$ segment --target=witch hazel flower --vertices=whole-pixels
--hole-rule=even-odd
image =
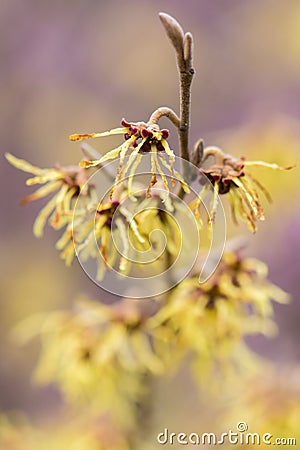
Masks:
[[[199,214],[199,207],[204,197],[213,189],[213,193],[210,205],[210,216],[209,223],[214,224],[217,208],[219,195],[227,195],[231,206],[231,211],[233,220],[237,225],[238,219],[245,221],[252,232],[256,232],[257,228],[256,221],[265,221],[265,216],[260,197],[262,192],[268,201],[272,201],[271,196],[267,190],[260,181],[249,172],[248,168],[254,166],[266,167],[275,170],[288,170],[295,167],[291,165],[282,167],[274,163],[268,163],[264,161],[247,161],[245,157],[236,158],[228,154],[225,154],[219,147],[208,147],[204,150],[202,162],[203,164],[210,155],[215,159],[214,164],[205,169],[200,167],[200,176],[199,181],[203,186],[197,199],[190,206],[195,209],[197,217]]]
[[[6,153],[5,156],[9,163],[18,169],[31,174],[35,176],[26,180],[27,186],[39,185],[43,185],[34,192],[23,198],[20,203],[24,205],[30,202],[46,197],[51,194],[53,195],[39,213],[33,225],[33,231],[36,237],[42,237],[45,226],[49,218],[49,223],[52,228],[59,229],[68,224],[71,225],[75,203],[80,196],[80,203],[82,208],[89,208],[91,203],[95,201],[95,193],[94,186],[88,183],[88,176],[86,170],[77,166],[72,166],[62,167],[57,164],[54,168],[39,168],[22,159],[16,157],[10,153]]]
[[[75,236],[77,246],[76,249],[80,260],[85,261],[91,258],[95,260],[97,264],[97,280],[102,280],[106,272],[114,267],[122,276],[129,272],[131,265],[131,246],[137,247],[139,245],[145,248],[146,242],[145,238],[140,231],[137,223],[131,211],[122,204],[122,197],[117,200],[106,200],[90,211],[90,215],[85,215],[84,220],[73,225],[73,229]],[[120,241],[122,248],[122,255],[118,250],[118,246],[115,241]]]
[[[169,185],[167,177],[162,168],[163,165],[170,173],[172,186],[175,186],[175,178],[179,181],[184,191],[188,193],[189,189],[182,177],[174,168],[175,155],[169,146],[167,140],[170,132],[166,129],[160,129],[157,123],[134,122],[130,123],[123,118],[121,122],[122,127],[99,133],[81,134],[74,134],[69,137],[71,141],[79,141],[91,138],[95,138],[121,134],[124,134],[124,142],[117,147],[111,150],[99,159],[88,161],[86,160],[79,163],[82,168],[96,167],[109,160],[114,160],[119,158],[119,166],[115,181],[110,193],[111,199],[116,186],[125,180],[126,175],[128,174],[128,192],[130,196],[133,196],[132,188],[134,176],[144,153],[150,153],[151,157],[151,180],[147,189],[147,196],[150,196],[152,187],[157,183],[157,174],[161,177],[166,191],[169,192]],[[125,159],[129,154],[129,158],[124,165]],[[163,157],[167,154],[168,160]]]

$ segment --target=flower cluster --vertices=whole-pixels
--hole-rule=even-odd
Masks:
[[[240,369],[251,360],[244,343],[244,337],[253,334],[273,334],[275,325],[272,320],[272,300],[285,303],[289,300],[287,294],[267,281],[267,267],[259,261],[248,258],[244,259],[237,253],[226,253],[213,277],[201,285],[196,277],[185,280],[173,290],[168,299],[143,303],[131,300],[124,300],[112,305],[106,305],[86,299],[81,300],[71,312],[56,312],[42,320],[40,316],[29,319],[19,327],[19,334],[23,340],[36,334],[40,335],[42,342],[42,353],[34,378],[41,383],[56,382],[69,400],[77,402],[88,401],[102,411],[109,411],[114,404],[113,411],[119,419],[133,417],[134,406],[145,394],[144,376],[150,375],[159,376],[177,367],[182,358],[191,354],[197,380],[200,384],[206,376],[223,377],[225,370]]]
[[[204,185],[198,199],[191,206],[198,211],[202,200],[212,187],[213,191],[210,212],[210,221],[214,223],[218,201],[218,195],[228,194],[233,220],[237,224],[237,218],[247,223],[253,233],[257,230],[256,220],[264,221],[265,217],[261,201],[259,195],[259,190],[263,193],[269,202],[271,202],[271,196],[261,182],[248,171],[248,167],[255,166],[265,167],[277,170],[290,170],[293,166],[280,167],[276,164],[272,164],[261,161],[247,161],[244,157],[236,158],[230,155],[226,154],[220,149],[216,147],[208,147],[204,150],[202,163],[210,156],[214,157],[215,163],[207,168],[201,168],[200,173],[199,182]]]
[[[151,181],[148,187],[147,194],[150,195],[151,189],[157,182],[157,175],[159,174],[164,184],[166,191],[169,192],[169,186],[167,178],[162,167],[163,166],[170,172],[172,187],[175,183],[174,177],[176,177],[185,191],[189,193],[189,188],[179,173],[174,168],[175,155],[169,146],[167,139],[169,135],[169,131],[165,129],[160,130],[159,126],[155,123],[147,123],[143,122],[129,123],[124,118],[121,122],[122,128],[118,128],[108,131],[100,133],[80,134],[74,134],[69,137],[73,141],[84,140],[90,138],[96,138],[119,134],[124,134],[124,141],[121,145],[105,154],[102,158],[90,161],[83,161],[80,163],[81,167],[93,167],[101,165],[104,161],[113,160],[119,158],[119,168],[114,185],[111,190],[111,196],[112,198],[115,187],[122,182],[123,182],[128,172],[128,191],[132,196],[132,184],[134,175],[141,161],[143,153],[151,153]],[[129,158],[124,166],[126,156],[130,153]],[[168,163],[163,156],[164,152],[168,157]]]
[[[5,154],[7,160],[15,167],[25,172],[33,174],[34,178],[29,178],[26,182],[28,186],[39,184],[44,185],[31,194],[21,200],[22,206],[29,202],[43,198],[50,194],[54,194],[40,212],[35,220],[33,227],[33,231],[36,237],[41,237],[48,219],[51,227],[57,230],[65,227],[65,230],[56,244],[57,249],[61,250],[61,257],[65,260],[67,265],[70,265],[74,257],[73,230],[73,226],[78,220],[74,215],[74,209],[77,202],[77,210],[80,211],[82,216],[97,205],[97,195],[94,186],[88,182],[88,174],[87,170],[74,166],[47,168],[43,169],[32,165],[26,161],[18,158],[10,154]],[[84,239],[84,232],[80,239]]]
[[[144,376],[150,373],[158,375],[163,373],[165,368],[164,361],[155,353],[155,346],[148,323],[149,317],[156,311],[156,306],[152,303],[147,307],[139,302],[127,300],[111,305],[105,305],[85,298],[77,301],[73,311],[57,312],[43,316],[39,315],[31,317],[21,324],[16,332],[18,339],[25,341],[37,334],[41,336],[42,346],[42,354],[34,375],[35,381],[42,384],[54,382],[58,384],[68,400],[76,403],[89,402],[91,409],[95,407],[97,411],[113,414],[119,422],[129,424],[134,421],[136,404],[145,396]]]
[[[26,185],[45,184],[40,188],[20,201],[22,205],[54,194],[42,209],[35,220],[33,228],[35,236],[39,237],[43,235],[44,228],[48,220],[51,227],[57,230],[65,228],[63,234],[56,243],[56,248],[61,251],[60,257],[65,260],[66,265],[70,265],[75,255],[75,248],[83,259],[96,258],[98,266],[98,279],[102,278],[105,270],[114,265],[118,255],[112,237],[112,232],[116,231],[123,245],[123,255],[119,262],[119,270],[122,274],[129,270],[128,250],[129,252],[128,227],[132,241],[137,242],[141,245],[145,245],[145,239],[138,230],[137,224],[129,210],[119,204],[127,191],[120,194],[119,200],[104,200],[99,203],[95,187],[88,179],[88,170],[77,166],[59,167],[44,169],[34,166],[29,163],[10,154],[6,154],[6,158],[14,167],[34,175],[26,181]],[[113,215],[118,210],[117,218],[113,221]]]
[[[89,180],[89,170],[82,167],[73,166],[63,167],[58,166],[52,169],[42,169],[12,155],[6,153],[6,158],[15,167],[35,176],[26,181],[26,185],[45,184],[22,200],[20,204],[25,204],[31,201],[41,199],[53,193],[54,194],[42,209],[35,220],[33,229],[36,236],[41,237],[48,218],[50,226],[57,230],[64,228],[63,232],[56,244],[56,248],[61,252],[60,257],[65,260],[66,265],[70,265],[75,255],[75,251],[83,262],[90,258],[94,259],[97,265],[97,279],[102,280],[106,270],[115,267],[120,274],[128,274],[134,260],[141,271],[141,266],[139,259],[151,243],[150,235],[154,229],[163,231],[168,251],[175,258],[178,251],[178,244],[181,240],[181,232],[173,217],[175,213],[172,198],[164,195],[164,181],[159,181],[150,198],[146,196],[143,186],[131,183],[131,187],[139,201],[138,213],[134,214],[137,203],[133,201],[129,191],[123,187],[115,191],[114,200],[105,197],[99,204],[96,188]],[[156,259],[161,264],[161,257]],[[118,245],[122,252],[118,251]]]
[[[272,319],[272,300],[282,303],[288,302],[288,295],[266,279],[267,273],[267,266],[258,260],[249,258],[245,259],[238,253],[224,253],[219,266],[213,276],[203,284],[199,284],[198,277],[192,277],[183,281],[172,291],[167,303],[151,320],[154,324],[154,329],[160,334],[160,327],[167,327],[173,334],[172,342],[175,349],[181,349],[185,353],[187,349],[194,353],[194,366],[196,373],[196,378],[202,380],[206,376],[211,377],[213,372],[215,383],[219,376],[223,377],[224,369],[241,368],[241,366],[251,362],[251,353],[247,350],[243,340],[245,336],[259,333],[269,335],[277,329]]]
[[[74,420],[63,412],[57,422],[58,436],[49,429],[43,450],[131,450],[138,447],[134,434],[138,431],[139,413],[144,412],[151,379],[176,371],[183,360],[190,362],[198,384],[206,389],[229,379],[232,384],[232,375],[253,367],[254,358],[245,341],[247,336],[257,334],[272,335],[276,329],[273,319],[273,301],[287,303],[288,295],[267,280],[267,267],[258,260],[242,257],[240,250],[225,252],[212,276],[205,283],[200,282],[195,268],[202,257],[199,231],[203,222],[200,211],[202,200],[209,198],[209,234],[217,217],[219,195],[228,196],[234,223],[239,219],[247,223],[253,233],[257,228],[257,221],[264,220],[261,193],[271,202],[271,197],[260,181],[249,173],[248,167],[258,166],[282,170],[291,168],[259,161],[248,161],[243,157],[235,158],[216,147],[204,147],[201,139],[196,143],[190,165],[189,137],[190,117],[190,92],[193,75],[193,38],[190,32],[185,33],[173,17],[160,13],[160,19],[176,52],[180,81],[180,116],[168,107],[157,108],[146,122],[129,122],[122,118],[121,127],[109,131],[71,135],[69,140],[76,141],[123,134],[122,143],[100,157],[86,142],[82,147],[87,159],[75,166],[42,169],[6,153],[6,158],[15,167],[33,175],[25,184],[44,185],[22,200],[22,204],[52,195],[34,222],[34,234],[40,238],[47,222],[55,229],[65,229],[56,246],[68,266],[76,254],[82,264],[90,258],[97,263],[97,279],[101,279],[109,268],[123,277],[119,294],[125,297],[130,282],[131,296],[138,287],[138,277],[144,289],[146,279],[156,288],[163,278],[164,283],[156,298],[140,301],[122,299],[110,305],[84,298],[79,299],[71,310],[40,314],[30,317],[17,327],[15,334],[23,343],[39,336],[42,349],[34,375],[35,381],[42,384],[56,383],[73,414],[78,406],[84,411],[83,419]],[[40,450],[41,441],[24,422],[16,430],[5,417],[0,417],[0,448],[20,450]],[[177,161],[168,141],[169,131],[159,127],[158,122],[163,117],[170,120],[177,129],[181,157],[184,161],[179,174],[175,169]],[[116,161],[117,170],[105,194],[99,200],[96,186],[90,182],[91,167],[101,176],[110,175],[108,161]],[[139,185],[137,180],[143,159],[149,160],[151,178],[147,178],[146,187]],[[183,201],[190,189],[187,183],[198,180],[201,187],[198,197],[187,205]],[[285,410],[289,421],[296,429],[300,406],[288,405]],[[277,420],[276,405],[287,406],[276,396],[277,404],[270,402],[271,422]],[[265,389],[255,394],[269,405]],[[247,398],[245,412],[252,403],[256,412],[261,410]],[[186,272],[186,260],[191,256],[191,264]],[[175,194],[176,180],[180,189]],[[215,158],[209,166],[209,157]],[[120,281],[117,275],[112,281]],[[60,422],[66,423],[62,430]]]

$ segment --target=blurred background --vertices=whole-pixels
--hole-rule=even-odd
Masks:
[[[0,45],[1,63],[0,88],[2,113],[0,124],[2,153],[9,152],[42,167],[51,167],[54,163],[75,164],[82,158],[79,144],[68,142],[68,135],[75,132],[101,131],[118,126],[122,116],[131,121],[146,120],[155,108],[167,105],[178,111],[178,81],[174,54],[156,14],[161,11],[167,12],[179,20],[185,30],[193,32],[195,43],[195,76],[192,88],[192,117],[191,142],[202,136],[206,145],[218,145],[235,156],[245,155],[250,159],[263,159],[280,164],[299,164],[300,126],[300,2],[296,0],[277,2],[270,0],[218,0],[148,0],[106,1],[100,0],[51,0],[2,0],[0,7]],[[69,270],[58,257],[54,244],[58,237],[54,231],[47,229],[43,240],[36,240],[32,234],[32,224],[44,201],[21,207],[18,200],[30,191],[23,185],[27,175],[13,169],[1,156],[1,255],[2,261],[0,277],[1,304],[0,325],[0,410],[23,410],[35,417],[49,416],[59,403],[59,396],[54,388],[37,389],[31,386],[30,376],[38,353],[38,346],[21,349],[12,344],[10,331],[17,322],[34,312],[63,308],[71,304],[76,295],[83,292],[95,298],[110,300],[109,296],[93,285],[75,261]],[[277,306],[275,312],[280,334],[272,340],[252,339],[251,344],[257,352],[272,359],[278,365],[294,365],[299,357],[299,329],[300,311],[298,290],[300,241],[299,236],[300,221],[298,196],[300,180],[297,168],[290,172],[274,172],[257,169],[274,199],[274,204],[266,206],[267,221],[261,224],[256,235],[251,237],[243,225],[235,227],[228,218],[229,236],[246,235],[249,243],[246,253],[266,261],[270,269],[270,279],[292,295],[294,301],[288,306]],[[171,393],[175,386],[167,384],[160,391],[165,406],[160,415],[168,418],[174,407]],[[189,381],[183,372],[173,384],[183,386],[180,404],[192,408],[193,397],[185,396]],[[101,153],[107,150],[106,140],[94,143]],[[171,143],[177,153],[175,130],[171,128]],[[179,410],[177,420],[185,420]]]

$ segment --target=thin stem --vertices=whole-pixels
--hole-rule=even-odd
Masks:
[[[196,167],[200,167],[200,165],[203,159],[204,149],[204,143],[202,139],[199,139],[196,143],[194,147],[192,158],[192,162]]]
[[[213,156],[215,159],[215,163],[219,165],[223,165],[225,155],[223,151],[218,147],[212,146],[208,147],[206,147],[203,153],[203,156],[202,163],[206,161],[206,160],[209,156]]]
[[[184,34],[183,30],[179,23],[174,18],[169,15],[164,13],[160,13],[159,16],[167,34],[176,52],[177,65],[180,79],[180,116],[179,135],[180,157],[190,162],[189,147],[190,110],[191,106],[191,87],[193,76],[195,72],[193,66],[193,38],[191,33]],[[186,181],[188,180],[188,166],[184,164],[183,171],[183,176]],[[185,192],[181,185],[178,195],[179,199],[185,197]]]
[[[180,120],[176,113],[170,108],[168,107],[161,107],[159,108],[153,112],[149,119],[148,124],[157,124],[161,117],[165,117],[169,119],[174,125],[177,128],[181,127],[180,126]]]
[[[193,52],[193,39],[191,33],[186,33],[184,40],[184,48],[186,55],[184,55],[184,61],[177,61],[178,67],[180,71],[180,131],[179,135],[180,141],[180,149],[181,157],[189,161],[189,137],[190,119],[191,97],[191,85],[194,73],[194,70],[192,66]],[[184,64],[184,70],[182,70],[183,62]]]
[[[204,144],[203,140],[199,139],[196,143],[193,150],[192,157],[192,164],[197,167],[201,167],[200,166],[203,160]],[[186,192],[184,190],[182,186],[181,186],[178,193],[178,197],[182,199],[184,198]],[[195,180],[197,175],[195,173],[191,176],[190,177],[190,181],[191,181]]]
[[[180,25],[174,18],[169,15],[164,13],[160,13],[159,16],[167,34],[175,50],[177,59],[177,63],[180,79],[180,123],[179,132],[180,154],[181,158],[189,161],[189,139],[190,117],[191,95],[191,85],[194,73],[195,73],[193,66],[193,38],[191,33],[184,33]]]

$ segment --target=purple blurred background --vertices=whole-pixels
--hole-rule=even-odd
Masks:
[[[110,1],[88,0],[84,1],[2,0],[0,8],[0,43],[1,65],[0,85],[2,118],[0,122],[2,152],[10,152],[43,167],[50,167],[56,162],[72,165],[81,159],[80,145],[69,142],[67,136],[73,132],[103,130],[116,127],[123,116],[130,120],[145,120],[156,107],[167,105],[178,110],[178,82],[174,55],[157,16],[159,11],[169,12],[178,19],[186,31],[192,31],[195,39],[195,77],[193,87],[191,140],[204,138],[206,144],[217,144],[227,152],[287,164],[297,163],[299,153],[300,85],[300,2],[296,0],[277,2],[270,0],[234,0]],[[54,390],[35,391],[30,384],[30,374],[36,358],[37,348],[18,349],[11,341],[9,330],[21,319],[34,312],[56,309],[70,305],[78,293],[84,292],[96,298],[108,297],[90,282],[76,262],[70,270],[65,267],[53,245],[59,236],[47,228],[44,239],[38,240],[32,236],[32,223],[43,202],[21,207],[17,202],[24,196],[26,175],[15,170],[2,157],[1,170],[2,197],[1,244],[2,265],[0,287],[2,300],[0,322],[1,351],[0,380],[0,409],[18,408],[40,414],[45,412],[44,401],[47,397],[47,408],[58,398]],[[275,307],[280,333],[274,340],[252,339],[254,348],[279,363],[294,363],[300,355],[298,343],[300,313],[298,290],[300,241],[299,236],[300,220],[298,198],[300,183],[297,167],[293,172],[279,173],[262,172],[267,186],[273,194],[274,204],[266,207],[267,219],[255,237],[250,236],[247,253],[262,259],[270,265],[270,278],[293,295],[292,305]],[[229,235],[250,234],[244,227],[234,228],[229,222]],[[107,141],[94,143],[101,152],[106,150]],[[173,145],[176,150],[175,130],[171,129]]]

